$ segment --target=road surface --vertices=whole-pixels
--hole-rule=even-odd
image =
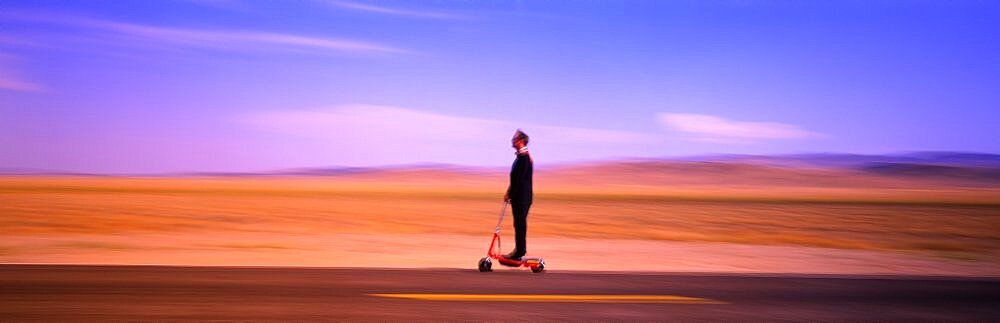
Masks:
[[[472,269],[382,269],[360,268],[106,266],[45,265],[0,265],[0,321],[40,320],[106,321],[111,320],[538,320],[741,320],[772,319],[802,321],[913,320],[940,321],[1000,321],[1000,279],[896,276],[861,276],[653,273],[548,272],[536,275],[529,271],[500,268],[490,273],[480,273]]]

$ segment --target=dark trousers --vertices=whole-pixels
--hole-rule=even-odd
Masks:
[[[515,258],[522,257],[526,252],[526,242],[527,220],[528,212],[530,208],[531,204],[512,204],[515,233],[515,241],[516,245],[514,253],[511,257]]]

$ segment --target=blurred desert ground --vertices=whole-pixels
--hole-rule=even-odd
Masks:
[[[545,257],[550,270],[590,270],[953,275],[1000,276],[1000,177],[995,168],[902,164],[868,164],[864,167],[762,163],[750,160],[692,161],[662,160],[623,160],[535,168],[536,201],[529,217],[529,256]],[[0,177],[0,263],[86,263],[264,266],[427,267],[473,268],[484,253],[502,204],[501,197],[506,185],[506,169],[424,166],[366,169],[303,170],[271,174],[204,174],[161,176],[9,175]],[[513,247],[509,212],[504,224],[504,250]]]

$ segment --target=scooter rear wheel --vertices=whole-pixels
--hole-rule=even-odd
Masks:
[[[534,273],[540,273],[544,271],[545,267],[544,261],[539,260],[541,261],[536,265],[531,267],[531,271]]]

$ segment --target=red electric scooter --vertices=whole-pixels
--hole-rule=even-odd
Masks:
[[[480,272],[488,272],[492,271],[492,263],[491,259],[495,259],[503,265],[514,267],[526,267],[530,268],[532,272],[537,273],[544,271],[545,267],[544,259],[538,258],[523,258],[520,260],[506,258],[501,253],[500,232],[503,218],[506,212],[508,202],[504,202],[503,208],[500,214],[500,218],[496,226],[491,243],[486,256],[479,261],[478,268]]]

